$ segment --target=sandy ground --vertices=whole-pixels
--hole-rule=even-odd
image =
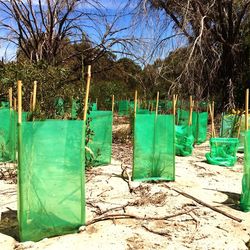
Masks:
[[[72,234],[46,239],[36,243],[32,242],[19,243],[12,237],[16,237],[17,227],[16,213],[17,205],[16,185],[8,180],[0,180],[0,210],[1,214],[0,231],[0,250],[6,250],[37,249],[41,250],[96,249],[206,249],[248,249],[247,245],[250,238],[250,214],[241,212],[239,208],[239,201],[241,190],[242,168],[243,155],[239,153],[239,159],[236,167],[230,168],[208,165],[205,161],[205,153],[209,151],[209,145],[206,143],[196,147],[191,157],[176,157],[176,182],[145,183],[133,182],[128,184],[128,175],[131,175],[132,148],[130,141],[113,144],[113,159],[111,165],[91,169],[87,173],[86,191],[87,213],[87,221],[91,222],[95,218],[112,214],[121,215],[125,213],[139,218],[107,219],[82,227],[78,234]],[[240,223],[210,209],[178,193],[170,188],[177,188],[207,203],[244,220]],[[156,219],[143,219],[150,216]],[[127,171],[121,170],[127,167]],[[7,166],[0,166],[2,168]]]

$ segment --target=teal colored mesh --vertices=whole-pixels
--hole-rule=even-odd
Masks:
[[[129,115],[130,105],[129,106],[129,101],[123,100],[121,101],[119,101],[118,104],[118,115],[122,116],[125,115]]]
[[[3,101],[1,101],[0,104],[0,108],[10,108],[9,102]]]
[[[81,106],[79,101],[77,100],[72,99],[71,115],[71,119],[77,119],[80,108],[80,106]]]
[[[213,165],[226,166],[231,167],[229,166],[234,166],[237,160],[237,158],[236,154],[239,142],[238,138],[211,138],[210,141],[210,153],[206,153],[206,158],[208,163]]]
[[[54,104],[55,106],[56,115],[63,116],[65,112],[64,107],[65,104],[63,99],[60,97],[58,99],[57,97]]]
[[[181,125],[177,125],[175,126],[176,134],[176,155],[181,156],[188,156],[192,155],[193,150],[194,138],[192,131],[192,126]]]
[[[112,143],[112,131],[113,115],[112,111],[92,111],[88,117],[91,119],[90,124],[90,128],[93,132],[93,136],[92,134],[91,139],[87,146],[89,147],[92,152],[92,157],[94,157],[94,165],[96,166],[109,164],[111,163]],[[90,155],[87,156],[90,157]]]
[[[90,103],[91,111],[97,111],[97,103]]]
[[[240,204],[241,210],[246,212],[250,211],[250,131],[246,131],[248,132],[245,132],[245,136],[244,157],[244,172],[242,180],[242,191],[240,200]]]
[[[17,132],[17,113],[14,111],[7,108],[4,108],[0,109],[0,158],[0,162],[7,162],[11,161],[12,162],[16,160]]]
[[[226,138],[230,138],[238,136],[237,135],[238,129],[240,117],[239,115],[229,114],[231,115],[224,115],[223,113],[222,118],[220,132],[220,137]]]
[[[23,122],[19,128],[18,189],[18,209],[19,231],[21,241],[37,241],[47,237],[65,234],[73,232],[77,232],[79,227],[85,223],[85,202],[84,187],[85,183],[84,160],[84,132],[85,130],[83,121],[65,120],[49,120],[45,121]]]
[[[188,125],[189,117],[189,111],[184,110],[182,109],[178,109],[177,112],[177,124],[179,125],[183,125],[187,126]]]
[[[238,152],[244,153],[242,152],[244,152],[244,148],[245,134],[245,115],[242,115],[241,121],[240,124],[240,128],[239,143]],[[248,122],[250,125],[250,119],[249,117],[249,122]]]
[[[150,111],[147,109],[138,109],[137,112],[137,114],[150,114]]]
[[[134,144],[133,165],[133,180],[147,181],[156,180],[164,180],[169,181],[175,179],[175,160],[174,137],[175,132],[174,129],[174,124],[173,115],[160,115],[156,116],[155,114],[137,114],[135,120]]]
[[[192,123],[193,133],[195,141],[196,144],[200,144],[206,141],[207,135],[208,116],[208,113],[206,112],[193,112],[192,115]]]

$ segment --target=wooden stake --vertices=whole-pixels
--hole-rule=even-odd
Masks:
[[[98,104],[98,98],[96,98],[96,108],[99,109],[97,108]]]
[[[9,101],[10,109],[12,109],[13,105],[12,98],[13,100],[13,92],[12,88],[13,87],[9,88]]]
[[[115,100],[114,99],[114,95],[112,95],[112,113],[114,113],[114,106]]]
[[[190,96],[190,108],[189,112],[190,110],[189,115],[189,119],[188,126],[191,126],[192,124],[192,118],[193,104],[192,96]]]
[[[134,103],[134,117],[136,117],[137,103],[137,90],[135,90]]]
[[[156,115],[158,115],[159,99],[159,90],[157,93],[156,106]]]
[[[21,124],[22,122],[22,81],[19,80],[17,83],[18,87],[18,124]]]
[[[245,129],[247,132],[248,128],[248,119],[249,105],[249,89],[246,90],[245,99]]]
[[[86,121],[87,116],[88,104],[89,92],[90,88],[91,72],[91,65],[88,65],[87,72],[87,77],[86,90],[85,99],[84,108],[84,112],[83,121]]]
[[[33,90],[33,97],[32,108],[32,112],[36,111],[35,110],[36,104],[37,88],[37,81],[34,81]]]
[[[214,128],[214,120],[213,109],[211,105],[212,104],[209,104],[209,108],[211,120],[211,128],[212,132],[211,133],[211,137],[215,137]]]
[[[17,100],[14,96],[14,110],[16,110],[17,106]]]

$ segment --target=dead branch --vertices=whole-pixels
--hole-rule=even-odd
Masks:
[[[159,217],[149,216],[147,217],[146,215],[143,217],[133,214],[128,213],[120,214],[110,214],[102,215],[90,221],[86,222],[85,226],[88,226],[101,221],[119,219],[127,219],[146,220],[167,220],[171,218],[177,217],[186,214],[188,214],[194,210],[199,208],[195,207],[197,208],[193,208],[187,211],[183,211],[172,215],[170,215]]]
[[[216,207],[212,206],[205,202],[191,195],[186,193],[186,192],[179,190],[178,190],[167,185],[164,185],[171,190],[173,190],[178,193],[186,197],[187,198],[191,199],[198,203],[199,204],[209,208],[212,210],[225,216],[240,223],[241,221],[242,223],[242,219],[236,217],[226,212],[221,210]]]

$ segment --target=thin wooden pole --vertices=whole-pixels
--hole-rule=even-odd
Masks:
[[[84,112],[83,121],[86,121],[87,116],[88,104],[89,92],[90,88],[91,74],[91,65],[88,65],[87,72],[87,76],[86,91],[85,97]]]
[[[249,106],[249,89],[246,90],[245,101],[245,129],[247,132],[248,128],[248,120]]]
[[[189,112],[190,110],[189,115],[189,119],[188,126],[191,126],[192,124],[192,118],[193,104],[192,96],[190,96],[190,108]]]
[[[96,98],[96,109],[98,106],[98,98]]]
[[[175,117],[176,113],[176,107],[177,103],[178,95],[175,95],[174,93],[173,98],[173,102],[172,100],[173,104],[173,114]]]
[[[17,83],[18,87],[18,124],[21,124],[22,122],[22,81],[19,80]]]
[[[214,124],[214,118],[213,109],[211,104],[209,104],[209,108],[211,120],[211,128],[212,132],[211,133],[211,137],[215,137]]]
[[[37,88],[37,81],[34,81],[33,90],[33,97],[32,108],[32,112],[36,111],[35,110],[36,104]]]
[[[13,98],[13,92],[12,88],[13,87],[9,88],[9,101],[10,109],[14,108],[13,107],[13,100],[12,102]]]
[[[134,117],[136,117],[137,103],[137,90],[135,90],[134,103]]]
[[[157,93],[156,106],[156,115],[158,115],[159,99],[159,90]]]
[[[17,100],[14,96],[14,110],[18,109],[17,108]]]
[[[114,95],[112,95],[112,113],[114,113],[114,104],[115,102]]]

